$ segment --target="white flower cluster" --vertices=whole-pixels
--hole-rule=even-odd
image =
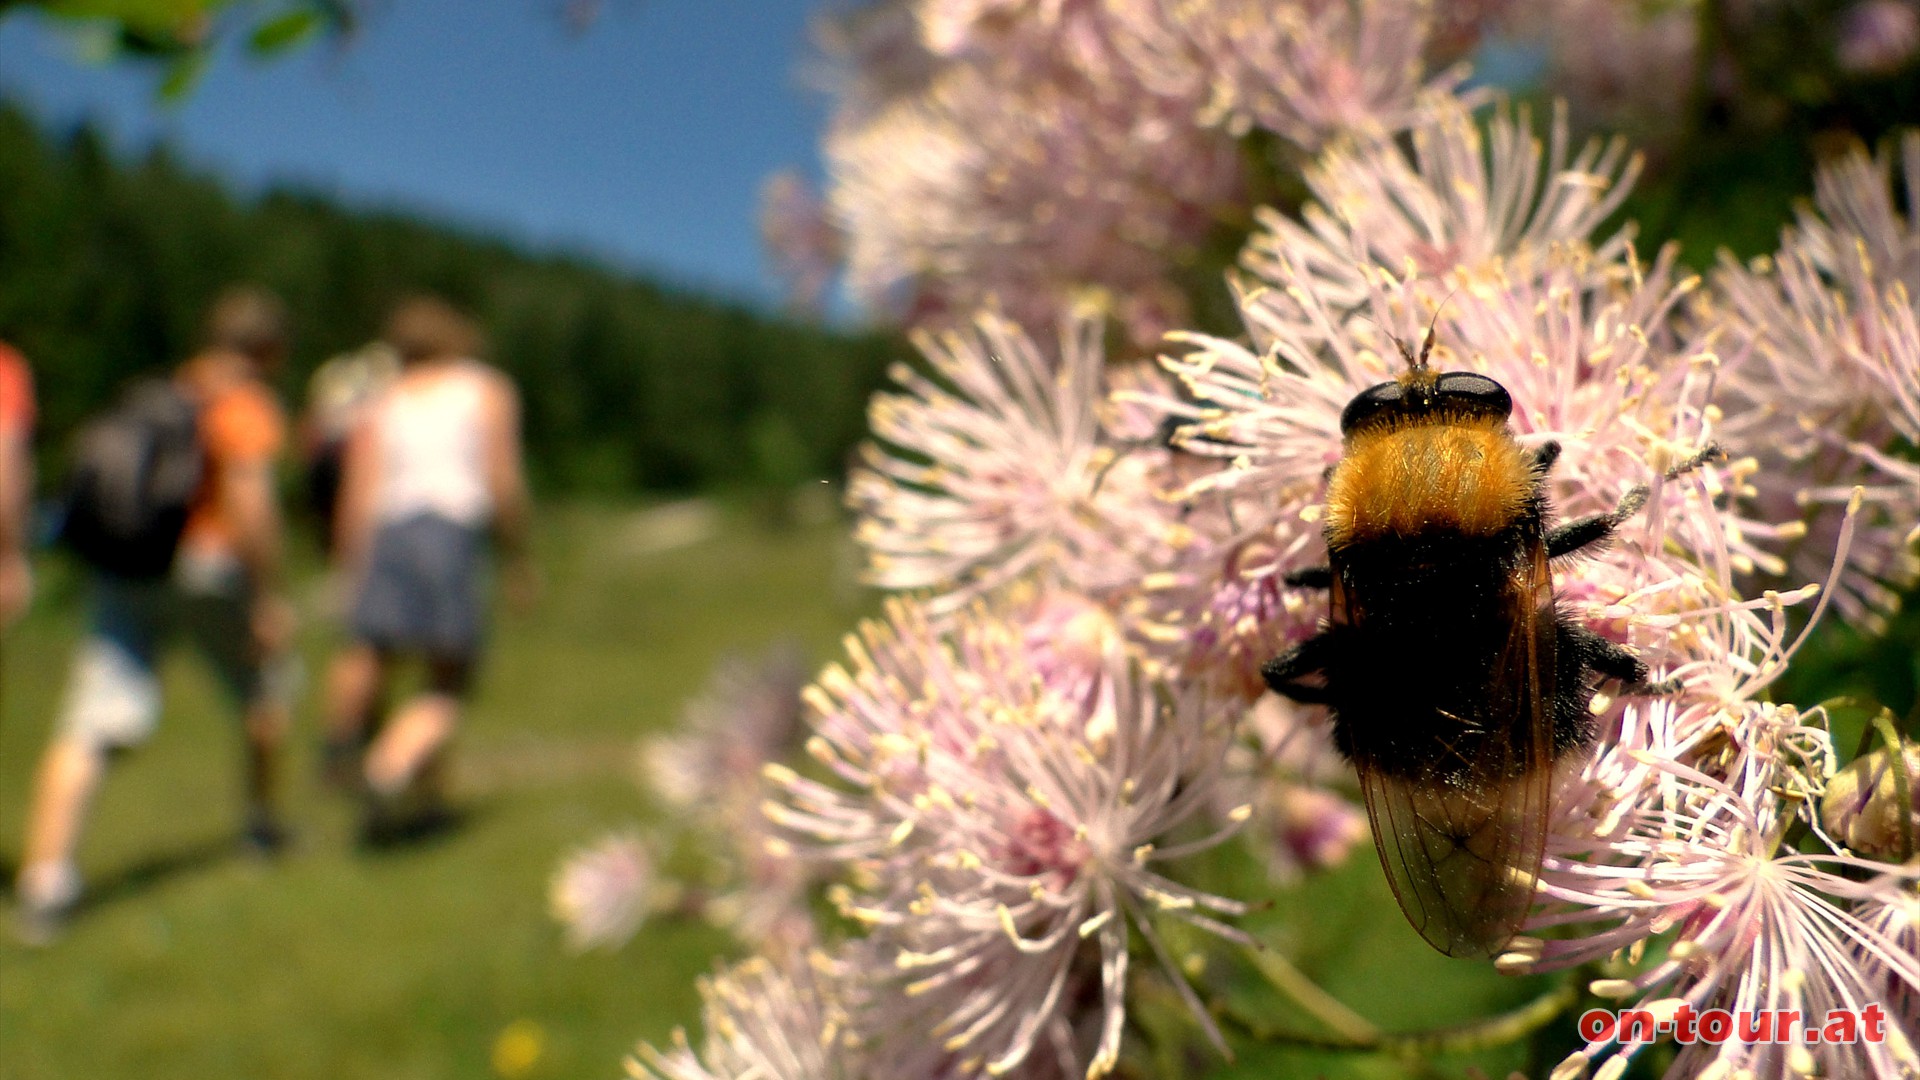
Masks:
[[[1920,1074],[1915,864],[1849,847],[1820,811],[1838,764],[1822,708],[1796,709],[1766,696],[1805,635],[1789,623],[1832,612],[1869,629],[1919,573],[1920,469],[1898,446],[1920,444],[1920,135],[1895,160],[1853,155],[1822,170],[1815,199],[1771,258],[1691,276],[1670,248],[1644,258],[1613,218],[1642,166],[1620,141],[1575,144],[1563,109],[1538,136],[1527,114],[1478,108],[1421,65],[1451,30],[1421,4],[1388,0],[1270,5],[1134,0],[925,0],[872,12],[847,40],[863,66],[829,142],[833,207],[856,282],[873,293],[911,284],[925,366],[897,368],[849,493],[873,582],[897,594],[805,693],[808,763],[767,766],[771,852],[824,873],[844,926],[800,958],[709,983],[709,1046],[644,1057],[658,1076],[1058,1077],[1108,1074],[1122,1061],[1139,950],[1218,1042],[1213,1014],[1165,941],[1170,919],[1249,945],[1233,922],[1247,903],[1184,883],[1181,858],[1222,845],[1261,861],[1277,883],[1340,861],[1365,833],[1350,772],[1331,748],[1324,711],[1266,696],[1259,666],[1325,624],[1327,598],[1289,578],[1325,562],[1326,472],[1343,454],[1341,412],[1357,393],[1402,371],[1404,344],[1431,340],[1435,369],[1485,374],[1512,394],[1511,434],[1522,448],[1560,447],[1546,491],[1553,521],[1643,504],[1603,550],[1552,567],[1559,609],[1647,664],[1659,694],[1594,697],[1595,744],[1558,763],[1531,917],[1494,963],[1508,973],[1580,968],[1594,994],[1670,1016],[1675,1010],[1888,1008],[1890,1036],[1877,1044],[1697,1043],[1678,1052],[1669,1077]],[[1138,339],[1145,309],[1178,319],[1169,261],[1241,182],[1225,142],[1251,129],[1277,134],[1308,154],[1298,212],[1264,209],[1229,281],[1245,333],[1231,337],[1174,330],[1153,366],[1105,338],[1114,316]],[[1620,1077],[1640,1046],[1587,1043],[1553,1075]]]

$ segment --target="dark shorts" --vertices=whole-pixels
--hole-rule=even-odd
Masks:
[[[480,651],[485,623],[484,571],[486,562],[484,529],[433,516],[418,516],[380,526],[376,532],[366,574],[350,614],[349,627],[354,636],[381,649],[424,654],[439,659],[471,659]]]
[[[250,620],[253,594],[236,559],[182,551],[170,579],[130,580],[99,573],[93,574],[86,634],[76,652],[58,725],[67,736],[103,749],[132,747],[152,735],[162,707],[158,669],[162,649],[169,637],[184,636],[208,660],[221,684],[241,708],[290,703],[298,677],[293,656],[262,657],[256,649]]]

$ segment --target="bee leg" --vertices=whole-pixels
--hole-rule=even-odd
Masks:
[[[1324,675],[1327,635],[1323,633],[1309,638],[1263,664],[1261,668],[1262,677],[1273,692],[1304,704],[1329,704],[1329,695],[1327,686],[1301,682],[1303,676]]]
[[[1290,587],[1316,589],[1330,589],[1332,580],[1330,566],[1317,566],[1303,568],[1292,571],[1283,576],[1283,583]]]
[[[1536,475],[1543,477],[1549,473],[1563,450],[1557,440],[1550,440],[1536,447],[1532,455],[1531,466]]]
[[[1619,681],[1622,685],[1621,694],[1627,696],[1660,696],[1673,693],[1682,688],[1680,680],[1672,678],[1650,683],[1647,666],[1627,649],[1611,642],[1584,627],[1572,627],[1571,632],[1572,641],[1584,667],[1606,677]]]
[[[1643,662],[1629,650],[1606,639],[1584,627],[1573,627],[1570,636],[1584,667],[1608,678],[1614,679],[1628,685],[1644,683],[1649,671]]]
[[[1667,470],[1663,475],[1664,479],[1671,480],[1694,470],[1706,463],[1722,461],[1727,458],[1726,452],[1716,443],[1709,442],[1691,456]]]
[[[1553,559],[1563,557],[1605,540],[1627,519],[1644,506],[1648,496],[1648,488],[1637,484],[1625,494],[1612,512],[1588,516],[1564,523],[1549,532],[1545,541],[1548,558]]]

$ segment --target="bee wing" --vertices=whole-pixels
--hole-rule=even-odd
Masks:
[[[1495,954],[1511,940],[1531,908],[1543,854],[1552,778],[1552,733],[1547,701],[1555,661],[1550,578],[1543,545],[1531,562],[1515,573],[1514,624],[1489,680],[1486,712],[1462,725],[1468,729],[1450,757],[1444,750],[1424,775],[1392,774],[1360,762],[1359,776],[1377,848],[1399,904],[1419,934],[1442,953],[1459,956]]]

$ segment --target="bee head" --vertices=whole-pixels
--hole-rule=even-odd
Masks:
[[[1512,402],[1509,392],[1494,379],[1471,372],[1433,373],[1427,364],[1435,339],[1430,328],[1417,356],[1396,339],[1409,370],[1398,379],[1374,385],[1353,398],[1342,412],[1340,424],[1343,435],[1378,424],[1388,425],[1462,419],[1504,421],[1511,416]]]

